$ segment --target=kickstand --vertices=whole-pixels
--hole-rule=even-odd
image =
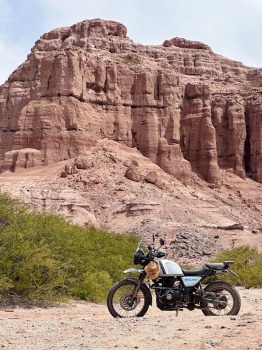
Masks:
[[[177,318],[178,314],[179,311],[183,311],[183,309],[176,308],[176,316]]]

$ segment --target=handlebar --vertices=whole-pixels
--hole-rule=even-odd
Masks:
[[[147,248],[148,250],[147,257],[151,259],[157,258],[161,258],[165,256],[166,255],[165,253],[158,250],[158,247],[157,249],[153,247],[150,245],[148,245]],[[141,245],[143,243],[143,239],[141,239],[137,248],[138,249]],[[160,244],[161,246],[165,243],[164,242],[161,238],[160,240]]]
[[[165,256],[166,254],[163,252],[153,249],[148,252],[148,256],[154,258],[161,258]]]

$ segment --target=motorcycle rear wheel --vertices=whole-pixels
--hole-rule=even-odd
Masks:
[[[228,283],[224,282],[214,282],[206,286],[204,290],[205,293],[210,293],[208,297],[217,301],[221,301],[221,303],[203,302],[202,307],[202,311],[204,315],[209,316],[237,315],[239,313],[241,305],[241,301],[240,296],[237,290],[233,286]]]
[[[107,297],[107,306],[109,311],[113,317],[125,318],[136,317],[143,317],[146,313],[149,307],[150,303],[150,298],[147,290],[145,285],[142,285],[135,300],[132,299],[132,295],[135,287],[137,284],[135,280],[123,280],[116,283],[110,290]]]

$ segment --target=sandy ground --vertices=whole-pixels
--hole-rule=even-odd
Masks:
[[[206,317],[198,310],[192,312],[186,311],[180,312],[177,318],[175,312],[163,312],[157,309],[155,305],[151,307],[145,317],[132,319],[115,319],[111,317],[105,305],[77,302],[52,308],[41,308],[25,309],[21,308],[0,310],[0,349],[11,350],[31,350],[72,349],[76,350],[83,349],[160,349],[169,350],[177,349],[181,350],[185,349],[189,350],[216,349],[258,350],[262,348],[262,289],[256,289],[246,290],[242,289],[239,290],[242,300],[242,308],[238,316]]]

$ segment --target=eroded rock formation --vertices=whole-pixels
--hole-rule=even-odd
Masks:
[[[119,23],[96,19],[87,20],[69,27],[56,29],[42,36],[35,44],[25,62],[17,68],[0,88],[0,156],[2,171],[37,165],[44,165],[78,156],[101,139],[106,138],[134,147],[164,170],[186,183],[196,174],[204,180],[219,186],[221,182],[221,169],[230,169],[243,178],[247,175],[262,183],[262,70],[245,67],[242,63],[227,59],[212,52],[211,48],[202,43],[178,38],[171,39],[158,46],[143,46],[128,39],[126,27]]]

